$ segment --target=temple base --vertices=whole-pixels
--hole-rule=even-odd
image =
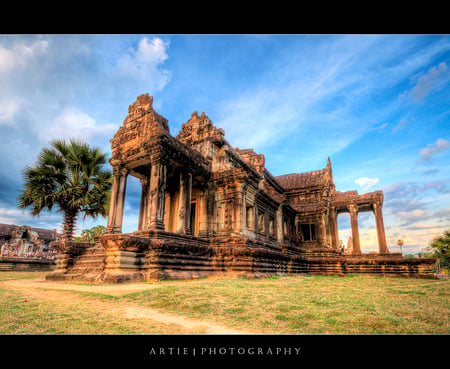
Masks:
[[[248,278],[309,274],[316,275],[334,275],[363,274],[387,277],[401,277],[434,278],[432,267],[435,259],[403,259],[402,254],[380,254],[346,255],[330,248],[320,247],[305,249],[288,245],[278,248],[266,243],[241,237],[217,238],[209,240],[187,235],[182,235],[156,230],[150,230],[127,234],[111,234],[102,236],[99,243],[93,248],[77,248],[74,256],[69,249],[57,260],[57,269],[48,275],[46,279],[57,280],[83,280],[104,283],[115,283],[175,279],[194,279],[212,276],[238,276]]]

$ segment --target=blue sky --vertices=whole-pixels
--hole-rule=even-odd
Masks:
[[[60,229],[62,217],[59,213],[44,213],[36,219],[16,208],[16,198],[22,186],[20,171],[27,165],[32,165],[38,153],[51,139],[77,137],[110,153],[109,141],[125,118],[128,106],[143,92],[154,96],[154,109],[168,119],[172,135],[176,135],[193,111],[205,112],[217,127],[222,127],[230,144],[240,148],[252,148],[266,156],[266,166],[273,175],[304,172],[324,168],[330,155],[337,191],[356,190],[360,193],[383,190],[385,195],[384,212],[388,245],[391,251],[399,251],[394,242],[399,238],[405,239],[404,252],[416,252],[426,247],[431,239],[450,227],[450,35],[122,35],[0,35],[0,222]],[[136,229],[140,185],[131,179],[128,184],[124,232]],[[363,253],[376,249],[376,236],[373,215],[362,212],[359,217]],[[346,241],[350,234],[348,216],[339,215],[340,239]],[[95,221],[79,219],[78,230],[107,222],[104,218]]]

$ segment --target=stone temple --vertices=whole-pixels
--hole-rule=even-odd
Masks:
[[[213,275],[237,275],[247,277],[300,274],[324,274],[343,275],[351,273],[363,273],[387,276],[408,276],[423,277],[432,276],[431,265],[432,259],[404,259],[400,253],[390,253],[387,246],[383,216],[383,191],[377,191],[359,195],[357,191],[341,192],[335,190],[330,159],[323,169],[305,173],[273,176],[265,166],[265,157],[251,149],[234,149],[227,141],[223,130],[214,126],[208,116],[194,112],[175,138],[169,132],[168,120],[153,110],[153,98],[145,93],[129,106],[126,118],[111,141],[113,177],[109,214],[106,233],[93,245],[61,241],[54,242],[61,252],[55,269],[47,279],[80,279],[115,283],[127,281],[198,278]],[[139,179],[142,186],[138,226],[134,233],[121,233],[128,175]],[[374,212],[378,239],[379,253],[362,255],[358,227],[358,212]],[[344,212],[350,213],[352,236],[352,254],[343,254],[339,247],[337,215]]]

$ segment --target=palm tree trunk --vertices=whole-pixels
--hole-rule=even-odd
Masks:
[[[68,241],[72,241],[76,222],[76,218],[78,214],[78,210],[66,210],[64,213],[63,235],[64,240]]]

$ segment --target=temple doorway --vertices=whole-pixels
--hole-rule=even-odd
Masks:
[[[196,213],[197,209],[197,205],[196,201],[192,201],[194,202],[191,202],[190,219],[190,229],[191,233],[193,236],[197,236],[197,232],[198,228],[196,223],[197,219]]]
[[[358,212],[358,224],[360,240],[361,253],[365,254],[370,253],[378,253],[379,251],[376,228],[375,217],[373,212]]]
[[[138,228],[139,213],[141,192],[141,185],[139,179],[133,176],[129,175],[127,177],[125,197],[124,212],[122,231],[124,233],[130,233],[135,232]]]
[[[352,252],[352,243],[351,239],[352,233],[350,219],[350,214],[346,212],[337,214],[338,236],[338,246],[340,250],[343,245],[345,252]]]

